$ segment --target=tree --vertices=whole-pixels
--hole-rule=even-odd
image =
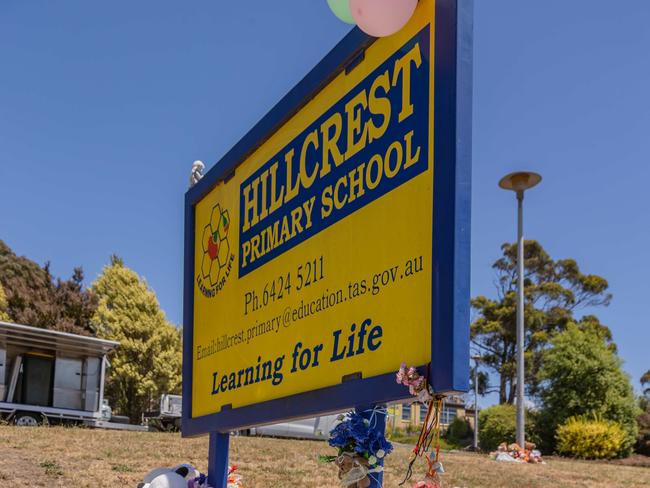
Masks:
[[[611,341],[611,331],[593,315],[587,316],[578,321],[574,320],[574,313],[582,307],[607,306],[611,300],[607,281],[600,276],[582,273],[574,259],[553,260],[538,242],[530,240],[525,242],[524,256],[525,264],[524,288],[525,308],[525,341],[526,383],[529,394],[535,395],[538,390],[542,353],[554,335],[564,330],[569,322],[574,321],[583,329],[595,331],[606,340]],[[516,395],[516,293],[517,287],[516,244],[503,244],[502,248],[503,256],[495,262],[497,298],[493,299],[481,295],[471,300],[472,306],[476,313],[476,317],[471,326],[472,343],[481,357],[481,362],[498,375],[499,381],[498,389],[500,403],[514,403]]]
[[[91,326],[91,319],[94,314],[97,307],[97,299],[92,293],[85,289],[83,284],[84,276],[83,269],[79,267],[74,268],[72,277],[68,280],[57,279],[54,291],[54,297],[55,305],[58,311],[58,318],[56,326],[58,330],[95,333]]]
[[[470,383],[469,390],[473,392],[476,388],[475,381],[478,386],[478,394],[482,396],[497,391],[489,383],[489,375],[485,372],[480,370],[476,373],[476,366],[470,367]]]
[[[67,332],[88,335],[93,334],[89,321],[96,307],[96,300],[83,285],[83,268],[75,268],[72,276],[69,280],[53,279],[47,262],[43,267],[25,257],[18,256],[0,239],[0,282],[6,294],[7,305],[5,310],[10,320],[17,323]]]
[[[646,397],[650,397],[650,370],[649,370],[641,376],[640,382],[643,388],[643,393]]]
[[[640,377],[640,382],[642,389],[642,394],[639,398],[639,406],[643,412],[648,413],[648,420],[650,420],[650,370],[649,370]],[[650,422],[647,426],[650,427]]]
[[[510,444],[516,442],[516,411],[514,406],[509,404],[501,404],[492,406],[483,410],[479,414],[479,444],[482,451],[490,451],[494,450],[503,442]],[[526,414],[526,441],[535,443],[539,440],[536,435],[537,430],[536,425],[537,414],[527,409]]]
[[[120,258],[113,256],[110,263],[92,285],[92,289],[99,299],[98,307],[91,321],[100,336],[121,342],[111,359],[111,368],[107,379],[106,392],[116,410],[138,422],[143,412],[152,408],[162,393],[178,393],[180,388],[182,359],[180,331],[166,320],[154,293],[136,273],[125,266]]]
[[[1,283],[0,284],[0,321],[9,321],[11,320],[7,312],[8,303],[4,289]]]
[[[650,410],[646,409],[645,411],[638,416],[637,421],[639,429],[639,433],[637,439],[636,452],[643,455],[650,456]]]
[[[639,413],[633,389],[629,378],[621,368],[622,361],[597,332],[583,329],[577,324],[570,323],[564,332],[555,335],[551,342],[551,347],[545,351],[540,376],[543,382],[540,392],[540,397],[542,404],[541,417],[541,431],[546,449],[554,445],[554,438],[557,427],[571,417],[594,415],[620,424],[626,433],[626,441],[622,453],[629,453],[636,440],[637,432],[636,418]]]
[[[643,395],[639,399],[639,406],[642,412],[637,419],[639,430],[639,434],[637,440],[636,451],[647,456],[650,456],[650,370],[649,370],[641,376],[640,382],[643,389]]]

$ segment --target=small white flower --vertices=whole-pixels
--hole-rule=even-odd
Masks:
[[[378,460],[377,459],[375,456],[371,455],[368,459],[369,464],[372,465],[376,464]]]
[[[384,450],[382,449],[381,449],[377,451],[376,456],[380,459],[384,457],[385,457],[386,454]]]

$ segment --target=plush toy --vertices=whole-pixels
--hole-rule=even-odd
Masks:
[[[157,468],[149,472],[144,478],[144,483],[138,484],[138,488],[188,488],[188,481],[191,481],[201,475],[198,471],[190,465],[184,464],[173,468]]]
[[[211,488],[208,484],[207,477],[192,466],[187,464],[183,464],[172,468],[157,468],[149,472],[144,478],[144,482],[137,485],[137,488]],[[241,476],[235,472],[237,469],[236,465],[228,468],[227,488],[242,488],[241,480]]]

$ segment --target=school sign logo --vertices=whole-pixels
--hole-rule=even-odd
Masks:
[[[209,222],[203,229],[202,246],[203,253],[201,269],[196,278],[198,287],[206,298],[214,298],[223,287],[231,271],[234,256],[230,251],[228,236],[230,225],[230,218],[228,210],[222,208],[218,203],[212,209]]]

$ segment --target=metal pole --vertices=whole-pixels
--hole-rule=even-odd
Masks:
[[[525,423],[524,400],[524,280],[524,249],[523,226],[523,207],[524,191],[517,191],[518,211],[518,229],[517,262],[518,273],[517,286],[517,378],[516,384],[517,402],[516,437],[517,443],[523,448],[525,445]]]
[[[208,472],[208,482],[211,487],[218,488],[226,488],[227,484],[228,470],[229,439],[230,437],[228,433],[211,432],[209,435]]]
[[[101,359],[101,363],[99,385],[99,392],[98,405],[96,410],[100,412],[102,411],[102,409],[104,398],[105,388],[106,372],[106,368],[107,358],[104,354]]]
[[[376,410],[374,406],[367,407],[356,407],[355,410],[363,418],[370,422],[370,427],[382,436],[385,435],[386,419],[386,413],[382,413],[379,409]],[[378,473],[373,473],[369,475],[370,481],[368,488],[381,488],[383,485],[383,471]],[[384,460],[380,458],[379,463],[383,468]]]
[[[479,427],[478,410],[478,361],[479,360],[475,361],[474,382],[475,403],[474,408],[475,412],[474,413],[474,428],[473,447],[474,451],[478,451],[478,431]]]

